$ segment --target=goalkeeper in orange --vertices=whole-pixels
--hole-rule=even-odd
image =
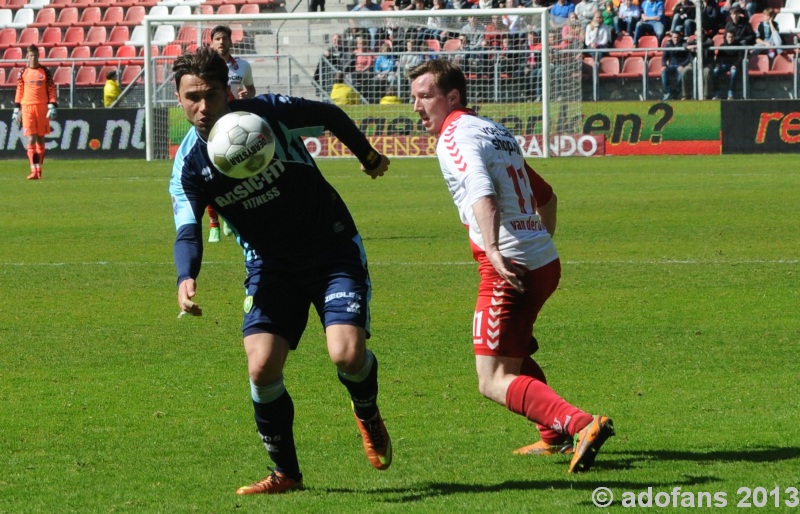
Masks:
[[[48,70],[39,64],[39,51],[37,45],[29,45],[27,51],[28,66],[20,73],[15,96],[15,105],[12,116],[12,122],[21,123],[23,133],[27,138],[27,152],[31,171],[28,180],[37,180],[42,178],[42,165],[45,153],[45,136],[51,132],[50,122],[56,118],[57,112],[57,100],[56,89],[52,76]]]

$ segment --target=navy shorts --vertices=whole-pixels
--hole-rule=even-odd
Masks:
[[[323,327],[342,324],[363,327],[370,334],[369,301],[371,297],[371,287],[365,254],[361,240],[357,235],[349,248],[335,257],[324,251],[318,262],[291,268],[276,268],[257,261],[247,263],[248,274],[245,284],[244,316],[242,330],[244,336],[260,333],[268,333],[278,335],[286,339],[292,349],[296,348],[307,325],[310,306],[314,305]]]

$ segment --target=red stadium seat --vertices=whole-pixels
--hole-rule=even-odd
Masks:
[[[76,75],[74,84],[77,86],[92,86],[96,84],[97,80],[97,70],[94,66],[90,66],[84,65],[79,68]]]
[[[228,3],[220,5],[217,9],[217,14],[222,14],[226,15],[231,14],[236,14],[236,6],[232,4]]]
[[[768,75],[781,76],[793,76],[794,72],[794,60],[793,55],[785,51],[774,59]]]
[[[2,60],[7,61],[19,60],[23,60],[24,58],[22,51],[22,47],[14,46],[13,47],[9,47],[5,49],[2,56]]]
[[[623,79],[639,79],[643,78],[645,70],[644,58],[639,56],[632,56],[624,59],[621,70],[618,76]]]
[[[620,60],[616,57],[605,56],[600,59],[599,64],[599,77],[602,79],[607,79],[616,78],[620,73]]]
[[[91,48],[85,45],[80,45],[73,47],[70,53],[70,59],[81,61],[75,63],[76,67],[84,64],[84,60],[91,58]]]
[[[47,59],[61,60],[68,59],[69,51],[67,47],[61,46],[55,46],[50,48],[47,54]]]
[[[624,35],[615,39],[613,43],[613,48],[616,49],[608,54],[610,56],[626,58],[626,57],[634,55],[642,56],[644,53],[634,52],[633,38],[629,35]]]
[[[142,5],[134,5],[126,9],[124,18],[122,23],[123,25],[132,26],[139,25],[142,21],[146,13],[145,7]]]
[[[439,40],[437,39],[427,39],[426,42],[427,47],[430,51],[435,52],[439,52],[441,49],[441,44]]]
[[[123,22],[125,14],[124,9],[120,6],[114,6],[106,7],[102,20],[98,23],[105,26],[110,27],[117,25]]]
[[[4,68],[0,68],[0,87],[1,87],[5,84],[6,80],[6,69]]]
[[[46,7],[39,10],[36,14],[35,18],[34,23],[28,25],[28,26],[43,29],[51,24],[55,23],[57,18],[57,14],[55,8],[50,7]]]
[[[61,45],[63,37],[62,30],[60,27],[51,26],[44,29],[41,41],[38,45],[46,48],[50,48]]]
[[[259,5],[255,4],[245,4],[240,7],[239,14],[260,14],[260,9]],[[380,6],[384,7],[383,3],[384,4],[388,2],[388,0],[383,0]]]
[[[71,85],[73,78],[72,68],[68,66],[59,66],[53,74],[53,79],[54,83],[58,86],[67,86]]]
[[[69,47],[73,47],[83,43],[85,39],[85,32],[83,27],[72,26],[74,27],[70,27],[66,30],[62,44]]]
[[[199,43],[199,37],[197,27],[193,25],[182,25],[179,30],[174,43],[184,46],[191,44],[195,44]]]
[[[17,39],[17,34],[15,29],[11,28],[4,28],[0,30],[0,47],[6,47],[16,45]]]
[[[135,46],[130,45],[120,45],[116,51],[116,57],[122,59],[132,59],[136,58],[137,51]]]
[[[138,78],[138,82],[143,82],[143,74],[141,77],[140,75],[142,71],[142,66],[138,65],[127,65],[123,71],[120,81],[121,85],[125,86],[131,83]]]
[[[662,67],[662,59],[659,57],[652,57],[648,59],[648,78],[657,78],[661,76]]]
[[[166,45],[160,55],[165,56],[175,57],[179,56],[183,53],[182,48],[180,44],[170,44]]]
[[[639,49],[650,49],[659,48],[659,43],[657,37],[652,35],[645,35],[641,36],[636,46],[638,50]],[[661,55],[661,51],[646,51],[648,57],[651,57],[655,55]],[[641,50],[636,54],[638,55]]]
[[[22,30],[17,44],[22,47],[26,47],[33,44],[38,45],[40,40],[40,34],[38,28],[29,27]]]
[[[18,82],[19,77],[24,68],[22,67],[14,67],[7,73],[6,78],[4,85],[11,87],[16,87]]]
[[[86,40],[85,44],[92,47],[97,46],[104,44],[108,41],[108,29],[104,26],[90,26],[86,35]]]
[[[87,7],[82,11],[77,25],[85,27],[91,27],[97,24],[101,21],[102,17],[102,13],[99,7],[94,6],[92,7]]]
[[[112,46],[118,46],[125,45],[130,38],[130,31],[129,26],[122,25],[111,28],[110,34],[108,39],[108,43]]]
[[[765,54],[758,54],[756,55],[752,55],[749,59],[747,69],[749,76],[753,77],[766,76],[770,70],[770,64],[768,56]]]
[[[58,16],[54,25],[62,27],[67,27],[74,26],[78,22],[79,18],[79,13],[77,7],[64,7],[58,12]]]

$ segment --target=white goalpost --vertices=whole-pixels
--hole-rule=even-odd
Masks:
[[[581,133],[582,59],[583,41],[569,37],[574,31],[551,22],[547,8],[520,8],[516,9],[449,9],[414,11],[375,11],[238,15],[145,16],[144,24],[144,69],[143,98],[145,110],[147,160],[169,159],[190,127],[175,99],[175,86],[171,68],[176,54],[210,43],[210,28],[225,24],[233,30],[233,55],[246,59],[252,66],[257,94],[276,93],[330,102],[333,83],[344,82],[352,91],[349,103],[340,105],[372,141],[375,147],[390,157],[435,156],[435,142],[422,128],[413,110],[405,68],[422,59],[440,58],[458,62],[468,79],[468,102],[479,114],[500,121],[513,132],[528,157],[557,156],[565,138],[577,142]],[[329,134],[305,140],[308,148],[315,157],[339,157],[347,154],[345,148]],[[386,73],[383,63],[394,60],[394,67]],[[340,52],[330,47],[338,40],[342,42]],[[381,66],[376,70],[374,62],[380,58]]]

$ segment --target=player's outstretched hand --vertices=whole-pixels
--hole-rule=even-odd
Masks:
[[[202,316],[202,310],[200,306],[192,300],[196,293],[196,281],[193,279],[187,279],[180,283],[178,291],[178,302],[180,310],[179,317],[181,317],[187,314],[194,316]]]
[[[369,175],[372,179],[376,179],[380,176],[383,176],[388,169],[390,162],[389,158],[385,155],[381,155],[381,159],[379,165],[375,168],[371,170],[366,169],[362,163],[361,170],[365,173]]]

